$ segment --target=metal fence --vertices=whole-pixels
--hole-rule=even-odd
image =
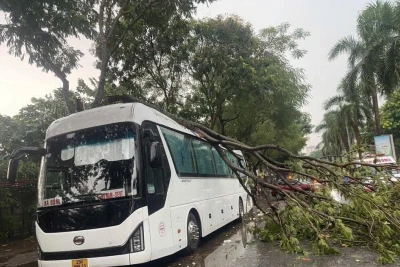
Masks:
[[[37,181],[33,180],[27,181],[20,181],[17,183],[12,185],[6,182],[0,182],[0,187],[2,191],[0,202],[0,241],[4,241],[26,237],[34,234],[34,225],[36,218],[37,187]]]

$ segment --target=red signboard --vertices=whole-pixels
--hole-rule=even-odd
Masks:
[[[104,199],[118,198],[126,196],[125,195],[125,190],[123,189],[117,189],[115,190],[103,191],[101,195],[99,195],[99,198]]]
[[[54,206],[61,205],[62,203],[62,198],[60,197],[55,197],[57,198],[45,199],[43,201],[43,205],[41,206],[45,207],[50,206]]]

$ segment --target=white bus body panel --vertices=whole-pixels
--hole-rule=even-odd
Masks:
[[[145,211],[147,215],[147,208],[140,208],[128,217],[122,224],[115,226],[95,229],[80,231],[76,231],[56,233],[46,233],[42,231],[40,227],[36,224],[36,234],[38,242],[43,252],[77,251],[95,249],[115,247],[124,245],[138,225],[148,216],[143,216],[143,212]],[[86,241],[81,245],[75,245],[73,242],[74,237],[83,235]]]

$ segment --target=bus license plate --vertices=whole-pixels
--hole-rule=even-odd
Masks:
[[[86,267],[90,266],[88,264],[88,260],[86,259],[81,259],[77,260],[72,260],[72,267]]]

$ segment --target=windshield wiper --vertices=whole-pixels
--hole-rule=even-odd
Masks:
[[[102,195],[106,195],[103,193],[98,193],[96,194],[89,194],[74,196],[75,197],[79,199],[80,197],[85,198],[83,197],[93,196],[98,200],[102,201],[106,200],[100,197]],[[116,211],[117,211],[118,206],[112,201],[108,201],[107,204],[110,204],[112,208]]]
[[[105,194],[99,193],[96,194],[91,194],[77,195],[73,197],[75,198],[79,198],[77,199],[82,198],[83,198],[91,196],[95,197],[97,199],[103,201],[101,200],[105,200],[99,196],[103,195]]]

